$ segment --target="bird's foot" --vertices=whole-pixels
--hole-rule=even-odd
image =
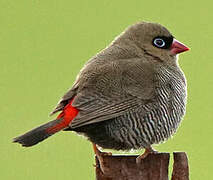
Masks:
[[[93,149],[96,156],[99,162],[99,166],[102,172],[102,173],[107,174],[107,173],[109,170],[109,169],[105,164],[104,160],[104,156],[112,156],[112,153],[110,152],[102,152],[97,148],[96,144],[93,143]],[[97,163],[95,166],[96,167],[98,167]]]
[[[155,150],[150,146],[149,148],[145,148],[145,149],[144,153],[136,158],[136,163],[139,164],[140,164],[142,160],[146,158],[149,154],[156,154],[159,152]]]
[[[112,156],[112,153],[110,152],[102,152],[97,148],[96,144],[93,143],[93,148],[94,152],[97,157],[106,156]]]

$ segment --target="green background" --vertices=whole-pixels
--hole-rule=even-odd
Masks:
[[[23,148],[17,144],[11,143],[12,138],[26,131],[51,119],[48,115],[63,94],[73,83],[78,72],[85,62],[108,44],[129,25],[142,20],[158,22],[164,25],[174,34],[177,39],[190,47],[191,51],[180,55],[180,64],[188,79],[188,98],[187,113],[181,126],[175,136],[165,143],[154,147],[160,152],[187,151],[189,158],[191,179],[213,179],[212,148],[213,150],[212,133],[213,117],[212,113],[213,101],[212,65],[213,37],[213,24],[212,1],[178,0],[151,1],[135,0],[128,1],[120,0],[84,0],[73,1],[69,0],[21,0],[0,0],[0,94],[1,98],[0,109],[0,171],[0,178],[7,180],[13,179],[18,180],[51,179],[55,180],[64,179],[94,179],[94,159],[91,144],[84,138],[70,132],[62,132],[40,144],[31,148]],[[139,151],[134,153],[143,153]]]

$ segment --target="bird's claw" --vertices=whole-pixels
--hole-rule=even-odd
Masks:
[[[96,156],[98,160],[99,164],[96,164],[94,167],[98,168],[99,166],[103,174],[107,174],[108,171],[109,173],[109,168],[104,165],[105,164],[104,162],[104,158],[102,157],[108,156],[112,156],[112,153],[110,152],[101,152],[94,143],[93,146],[93,148]]]
[[[151,147],[147,148],[145,148],[145,152],[141,155],[136,158],[136,163],[139,164],[140,164],[142,160],[146,158],[149,154],[156,154],[159,152],[155,150]]]

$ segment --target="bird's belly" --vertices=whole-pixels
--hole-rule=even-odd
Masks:
[[[130,111],[119,117],[101,122],[95,124],[87,125],[73,130],[84,135],[89,138],[89,140],[103,148],[110,149],[120,150],[124,150],[139,149],[149,147],[150,145],[159,143],[169,138],[177,129],[181,119],[183,115],[178,111],[182,111],[179,109],[169,109],[162,106],[159,106],[149,111],[144,115],[144,110],[139,109],[135,111]]]

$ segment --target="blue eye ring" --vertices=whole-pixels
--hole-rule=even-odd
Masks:
[[[163,48],[166,44],[164,40],[160,38],[155,38],[153,42],[154,45],[159,48]]]

